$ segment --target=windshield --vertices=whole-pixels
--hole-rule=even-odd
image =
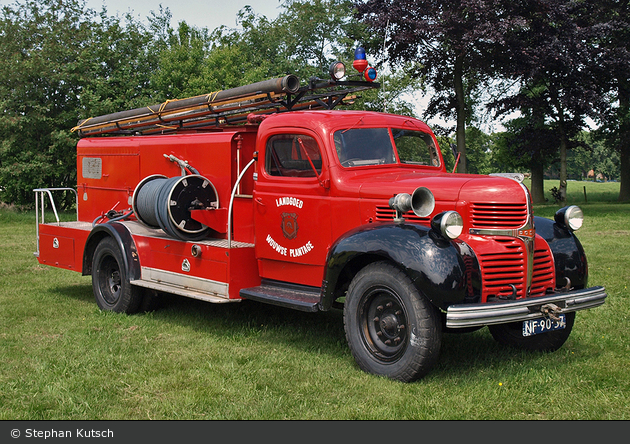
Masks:
[[[415,130],[380,128],[360,128],[356,129],[341,130],[334,132],[334,140],[337,153],[341,165],[345,167],[352,167],[370,165],[396,164],[397,160],[404,164],[425,165],[439,167],[440,163],[436,147],[430,134]]]

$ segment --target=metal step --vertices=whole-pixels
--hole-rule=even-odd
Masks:
[[[319,311],[318,304],[321,299],[320,293],[321,289],[317,287],[312,287],[273,281],[263,281],[260,286],[242,289],[240,290],[239,295],[243,298],[308,312],[314,312]]]

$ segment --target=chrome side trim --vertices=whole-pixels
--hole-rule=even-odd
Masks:
[[[490,173],[489,176],[502,177],[508,178],[516,181],[520,183],[524,182],[524,174],[520,173]]]
[[[564,293],[556,293],[552,295],[501,302],[480,304],[460,304],[449,306],[446,315],[446,327],[453,328],[473,327],[534,319],[544,317],[540,308],[545,304],[553,303],[561,309],[560,313],[564,313],[597,307],[603,304],[607,295],[603,286],[597,286],[586,289],[572,291]]]
[[[531,237],[531,232],[531,228],[528,228],[526,225],[519,229],[483,229],[469,228],[469,234],[478,235],[501,236],[506,236],[518,238],[527,236]]]
[[[174,294],[210,302],[220,303],[237,301],[229,299],[229,287],[227,283],[219,282],[192,276],[188,276],[178,273],[146,267],[141,267],[142,276],[141,279],[129,282],[134,285]]]

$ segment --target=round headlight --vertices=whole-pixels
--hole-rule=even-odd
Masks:
[[[445,238],[453,240],[460,236],[463,230],[463,219],[460,214],[455,211],[448,211],[437,214],[433,219],[431,224],[433,228],[439,231]]]
[[[338,61],[333,63],[330,67],[329,72],[333,80],[340,80],[345,76],[346,70],[344,63]]]
[[[575,206],[570,206],[565,213],[565,217],[564,215],[566,225],[573,230],[577,230],[582,227],[583,221],[583,212],[579,207]]]
[[[574,206],[568,206],[561,209],[557,212],[554,219],[557,223],[565,226],[571,230],[575,231],[582,227],[583,221],[583,213],[581,209],[577,206],[573,205]]]

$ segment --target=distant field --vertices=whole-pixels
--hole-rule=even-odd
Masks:
[[[437,367],[424,379],[408,385],[369,375],[358,369],[346,345],[341,312],[308,314],[252,302],[218,305],[173,296],[166,298],[160,311],[131,316],[100,312],[93,299],[89,276],[39,265],[33,254],[35,247],[35,214],[0,208],[0,355],[0,420],[187,419],[282,419],[469,420],[473,419],[630,420],[630,336],[628,330],[630,311],[630,204],[616,204],[617,183],[569,182],[569,203],[582,206],[587,219],[578,234],[589,259],[590,285],[605,285],[609,296],[604,306],[579,313],[571,337],[560,350],[552,354],[519,352],[503,348],[494,341],[486,329],[464,335],[446,334]],[[552,203],[534,208],[537,215],[552,217],[558,207]],[[551,181],[545,184],[546,192],[558,183]],[[549,441],[554,436],[538,436]]]
[[[567,203],[580,205],[590,201],[595,202],[617,202],[620,186],[620,182],[603,182],[581,181],[567,181]],[[554,187],[559,187],[559,180],[544,180],[544,187],[545,197],[549,203],[555,205],[554,200],[550,191]],[[524,183],[529,187],[530,183],[527,179]]]

